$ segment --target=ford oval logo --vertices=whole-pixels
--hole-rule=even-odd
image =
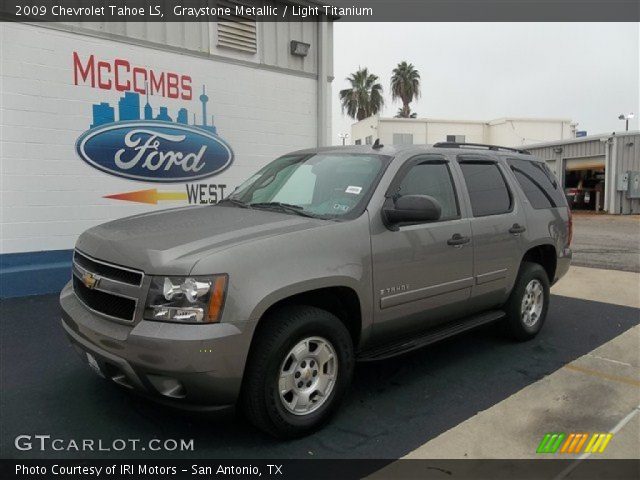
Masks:
[[[199,127],[179,124],[156,120],[135,120],[107,124],[88,130],[77,139],[76,146],[77,152],[82,159],[93,167],[110,174],[126,178],[142,181],[167,183],[197,180],[217,174],[229,167],[233,160],[233,153],[229,145],[216,135]]]

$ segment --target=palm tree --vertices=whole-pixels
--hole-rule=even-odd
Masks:
[[[402,60],[392,72],[391,84],[392,100],[400,99],[403,105],[399,111],[397,117],[402,118],[411,118],[411,110],[409,105],[413,100],[420,97],[420,75],[413,65]]]
[[[382,95],[382,85],[377,82],[378,78],[376,75],[369,73],[367,68],[362,68],[345,79],[351,84],[351,87],[340,91],[339,94],[342,106],[342,111],[352,118],[359,121],[370,116],[374,115],[380,111],[384,103]]]
[[[394,118],[417,118],[417,114],[416,112],[412,112],[408,115],[406,115],[407,112],[402,108],[404,107],[400,107],[397,112],[397,113]]]

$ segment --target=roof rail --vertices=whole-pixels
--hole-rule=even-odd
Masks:
[[[531,155],[531,154],[528,150],[494,145],[477,143],[451,142],[438,142],[433,145],[433,147],[452,148],[474,148],[478,147],[487,149],[493,151],[509,151],[517,153]]]

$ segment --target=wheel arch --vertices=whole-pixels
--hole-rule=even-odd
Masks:
[[[550,284],[554,283],[557,267],[557,254],[556,247],[550,243],[540,243],[529,248],[524,254],[521,260],[521,264],[524,262],[529,262],[536,263],[542,266],[547,274]]]
[[[270,296],[256,308],[255,315],[256,323],[253,336],[260,330],[261,326],[270,313],[280,308],[291,305],[304,305],[311,306],[325,310],[333,314],[345,325],[351,336],[355,349],[361,340],[363,324],[362,315],[363,310],[360,297],[353,286],[342,284],[333,284],[311,288],[298,287],[294,290],[288,289],[284,292]]]

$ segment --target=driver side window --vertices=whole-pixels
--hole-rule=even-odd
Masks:
[[[412,195],[427,195],[432,197],[439,202],[442,210],[440,221],[448,220],[459,218],[459,209],[456,194],[448,164],[443,161],[424,161],[414,165],[409,169],[401,182],[397,191],[397,196]]]

